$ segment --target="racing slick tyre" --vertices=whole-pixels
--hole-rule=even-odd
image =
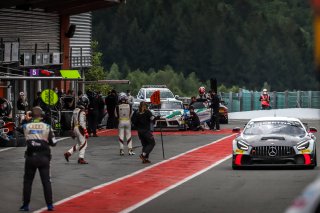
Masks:
[[[232,163],[232,169],[235,170],[240,170],[241,168],[242,167],[235,165],[237,164]]]

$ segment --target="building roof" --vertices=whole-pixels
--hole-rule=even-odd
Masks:
[[[8,8],[15,7],[18,9],[29,10],[38,8],[43,9],[48,12],[56,12],[62,15],[72,15],[86,12],[104,8],[111,7],[120,4],[126,0],[53,0],[11,0],[9,1],[1,1],[0,8]]]

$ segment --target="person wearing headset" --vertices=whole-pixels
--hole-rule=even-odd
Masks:
[[[50,177],[50,167],[51,153],[50,146],[55,146],[57,142],[54,135],[53,130],[49,124],[42,122],[42,118],[44,113],[40,107],[34,107],[31,114],[33,119],[30,122],[23,125],[23,130],[27,145],[27,148],[25,154],[25,168],[23,186],[23,204],[20,208],[20,211],[29,211],[29,205],[31,196],[32,186],[33,181],[36,171],[39,170],[41,180],[43,187],[45,199],[47,206],[47,211],[53,211],[52,190],[51,182]]]

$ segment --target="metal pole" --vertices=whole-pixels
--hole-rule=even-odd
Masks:
[[[163,159],[165,159],[164,144],[163,140],[162,127],[162,122],[160,122],[160,131],[161,139],[162,147]],[[158,106],[159,111],[159,115],[160,115],[160,111],[161,105],[160,103]]]

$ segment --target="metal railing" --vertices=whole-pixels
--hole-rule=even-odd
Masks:
[[[284,92],[269,92],[271,100],[271,109],[297,108],[313,108],[320,109],[320,91],[286,91]],[[261,104],[259,100],[261,92],[251,91],[243,91],[243,90],[238,93],[231,93],[233,92],[225,93],[221,92],[220,94],[221,100],[225,101],[228,108],[229,112],[250,111],[255,110],[261,110]]]

